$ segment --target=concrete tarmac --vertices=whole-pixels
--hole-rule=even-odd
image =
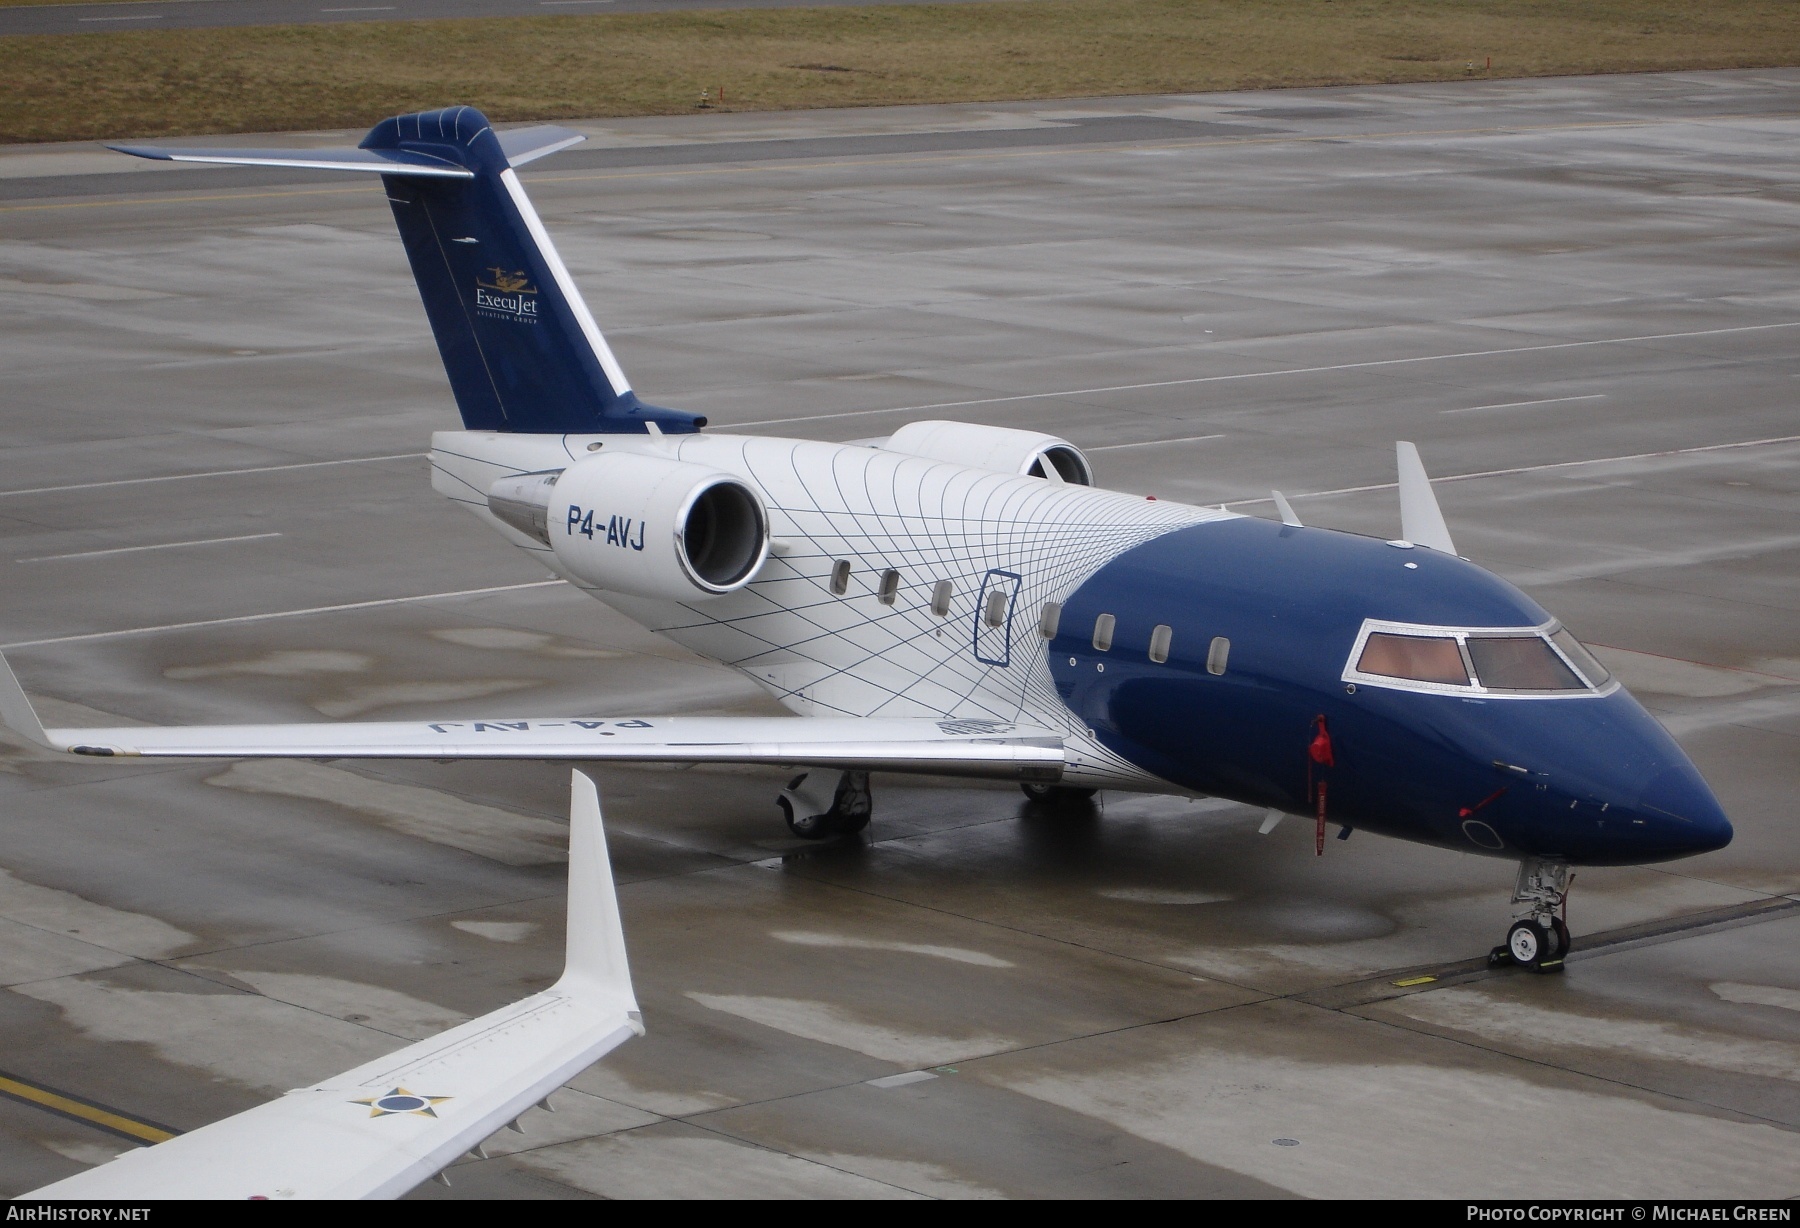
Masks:
[[[1393,440],[1418,442],[1459,546],[1559,613],[1675,732],[1713,783],[1738,829],[1729,849],[1665,867],[1581,870],[1568,911],[1578,950],[1560,978],[1485,971],[1480,958],[1506,931],[1512,864],[1357,835],[1313,857],[1311,827],[1224,803],[1109,794],[1091,814],[1043,814],[1009,788],[881,777],[868,838],[816,847],[787,837],[771,772],[599,771],[647,1036],[622,1048],[422,1197],[929,1196],[1791,1197],[1800,1193],[1800,753],[1800,288],[1800,71],[1756,71],[595,122],[593,143],[523,176],[637,389],[731,429],[851,440],[940,416],[1057,431],[1089,450],[1105,485],[1265,514],[1278,486],[1307,522],[1393,535]],[[571,592],[429,491],[421,451],[455,412],[378,184],[143,164],[72,145],[0,152],[0,643],[53,723],[268,721],[541,713],[772,712],[755,688]],[[7,740],[0,756],[0,1074],[176,1129],[192,1128],[543,987],[560,967],[566,766],[532,764],[131,764],[59,760]],[[83,1120],[0,1094],[0,1193],[22,1192],[134,1145]]]

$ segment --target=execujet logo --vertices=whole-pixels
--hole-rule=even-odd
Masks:
[[[475,292],[475,306],[478,313],[487,317],[529,322],[535,322],[538,317],[537,289],[521,269],[509,273],[501,267],[491,267],[484,271],[488,276],[477,276]]]

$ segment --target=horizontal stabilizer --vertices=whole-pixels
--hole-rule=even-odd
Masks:
[[[471,170],[431,156],[404,150],[348,148],[309,150],[294,149],[274,150],[111,145],[109,149],[147,159],[183,162],[369,172],[392,175],[458,179],[472,179],[474,174]],[[547,148],[534,156],[553,151]]]
[[[510,166],[518,167],[586,140],[583,134],[556,125],[540,125],[528,128],[500,131],[495,134]]]
[[[472,179],[476,173],[468,167],[419,151],[389,148],[251,149],[132,145],[109,145],[110,149],[146,159],[210,164],[283,167],[461,179]],[[509,166],[518,167],[586,140],[583,134],[552,124],[494,133]]]
[[[597,794],[590,779],[572,772],[567,966],[553,987],[330,1079],[32,1192],[29,1198],[82,1200],[395,1198],[409,1191],[524,1113],[606,1053],[644,1030],[632,988]]]
[[[517,176],[516,168],[586,139],[571,129],[548,125],[497,131],[472,107],[453,108],[391,117],[374,126],[354,149],[246,149],[144,145],[112,146],[129,155],[168,161],[361,172],[379,174],[466,430],[523,434],[646,433],[652,424],[668,434],[694,432],[705,424],[702,416],[650,405],[637,397]]]

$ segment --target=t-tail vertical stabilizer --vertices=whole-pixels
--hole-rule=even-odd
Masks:
[[[480,112],[466,106],[390,118],[375,126],[355,150],[252,150],[114,146],[122,152],[163,160],[348,170],[380,173],[465,426],[469,430],[533,433],[643,432],[652,421],[665,433],[690,432],[705,424],[703,417],[644,404],[636,397],[517,177],[516,166],[581,140],[580,135],[558,127],[495,132]]]

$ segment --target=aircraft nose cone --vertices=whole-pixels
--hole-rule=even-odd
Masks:
[[[1644,823],[1677,855],[1697,854],[1725,847],[1734,838],[1732,825],[1708,785],[1692,765],[1684,763],[1666,768],[1647,782],[1638,797],[1636,808]]]

